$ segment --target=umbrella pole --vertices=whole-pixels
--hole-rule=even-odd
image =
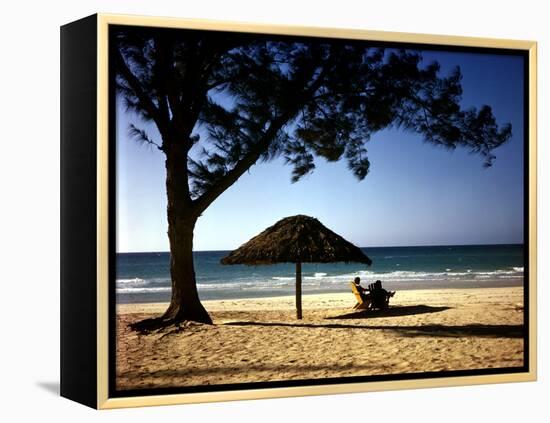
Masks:
[[[296,307],[297,319],[302,319],[302,294],[301,290],[302,286],[301,262],[297,262],[296,265]]]

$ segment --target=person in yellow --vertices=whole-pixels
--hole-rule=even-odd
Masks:
[[[359,277],[355,277],[353,282],[354,282],[356,288],[360,295],[362,299],[365,303],[369,304],[371,300],[370,295],[368,289],[365,288],[360,285],[360,279]]]

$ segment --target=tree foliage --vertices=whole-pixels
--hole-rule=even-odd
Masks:
[[[464,110],[461,106],[461,73],[458,67],[444,76],[437,62],[425,64],[419,51],[373,48],[362,42],[291,38],[195,31],[123,28],[114,33],[114,52],[117,74],[117,89],[129,109],[135,112],[145,121],[154,121],[162,139],[153,141],[141,128],[133,128],[133,135],[144,142],[155,145],[167,155],[183,150],[188,179],[190,203],[200,213],[255,163],[283,156],[292,168],[292,180],[297,181],[315,169],[315,157],[322,157],[329,161],[345,159],[351,172],[361,180],[369,174],[368,142],[376,132],[393,127],[421,134],[426,142],[451,149],[463,147],[482,156],[485,166],[490,166],[495,158],[493,150],[511,137],[511,125],[498,126],[490,106]]]

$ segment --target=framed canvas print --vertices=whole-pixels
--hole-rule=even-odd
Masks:
[[[284,27],[134,16],[94,15],[61,27],[61,395],[95,408],[106,408],[536,380],[536,42],[301,27]]]

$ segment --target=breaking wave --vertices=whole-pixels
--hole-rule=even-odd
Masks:
[[[303,275],[302,284],[305,290],[347,288],[347,284],[356,277],[360,277],[364,285],[371,283],[379,279],[385,283],[404,284],[410,285],[411,288],[421,282],[423,286],[427,283],[432,283],[440,287],[444,287],[446,282],[450,283],[458,281],[464,281],[503,280],[523,277],[523,267],[514,267],[505,269],[496,269],[492,271],[474,271],[470,269],[463,271],[454,271],[450,269],[440,272],[407,271],[375,272],[367,270],[363,270],[352,273],[336,274],[329,274],[325,272],[317,272],[307,275]],[[205,283],[199,282],[197,286],[199,291],[261,291],[268,290],[273,291],[291,289],[295,286],[295,275],[266,277],[257,274],[256,276],[227,281],[221,280],[212,280]],[[150,280],[139,278],[116,279],[116,292],[120,294],[147,293],[154,293],[169,292],[171,288],[170,278],[155,278]]]

